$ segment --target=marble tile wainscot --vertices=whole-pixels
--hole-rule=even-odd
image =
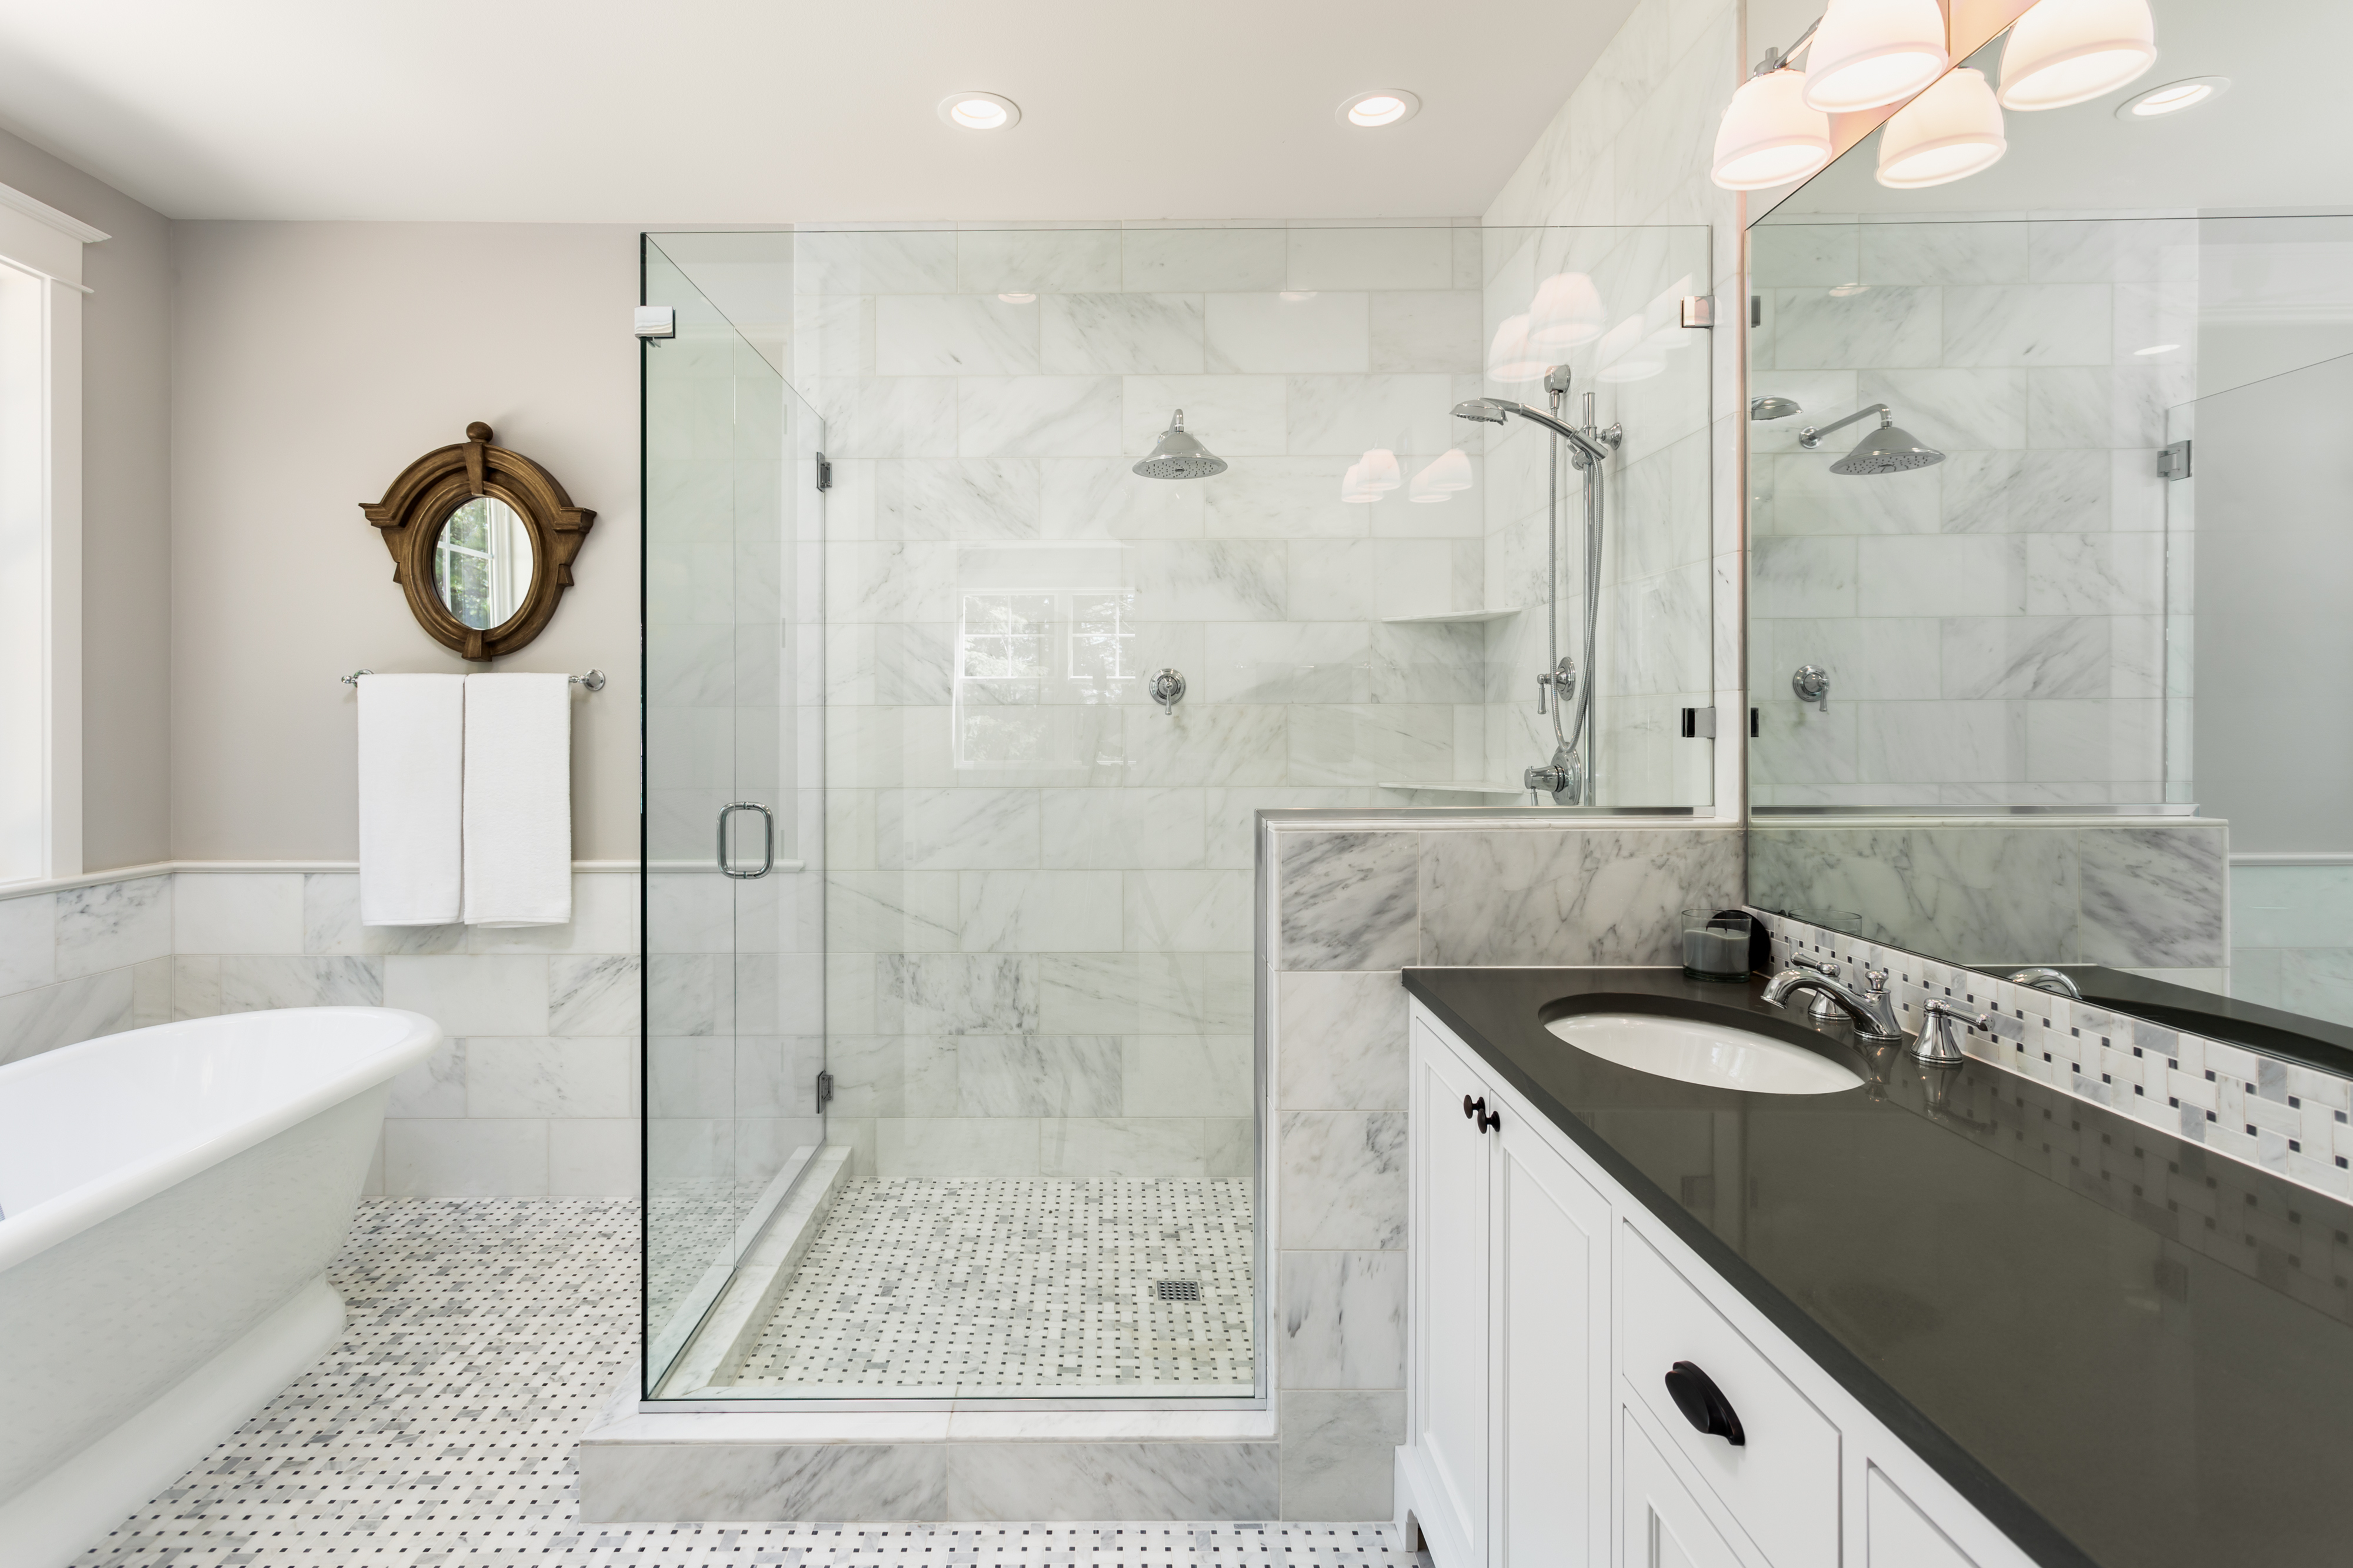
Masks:
[[[1266,1040],[1272,1135],[1265,1199],[1274,1241],[1270,1343],[1282,1447],[1284,1510],[1366,1511],[1388,1500],[1395,1444],[1402,1440],[1407,1270],[1407,1013],[1398,970],[1406,965],[1651,964],[1675,961],[1675,917],[1684,906],[1732,907],[1741,903],[1743,843],[1736,825],[1661,817],[1542,819],[1509,814],[1290,811],[1260,815],[1260,1027]],[[1313,1479],[1299,1473],[1314,1447]]]
[[[1974,1058],[2097,1103],[2224,1156],[2343,1201],[2353,1193],[2353,1080],[1959,968],[1905,950],[1850,938],[1784,915],[1767,915],[1778,964],[1799,950],[1887,970],[1908,1028],[1916,1029],[1917,1005],[1929,995],[1955,995],[1994,1015],[1992,1033],[1966,1029],[1963,1048]],[[2291,1268],[2330,1266],[2327,1247],[2282,1247],[2281,1259]],[[2182,1209],[2214,1218],[2211,1191]]]
[[[562,928],[363,927],[357,919],[357,870],[351,863],[170,862],[36,884],[0,896],[0,1062],[20,1058],[109,1033],[179,1019],[279,1007],[350,1005],[407,1007],[437,1018],[452,1038],[434,1058],[396,1082],[368,1192],[432,1197],[634,1195],[638,1189],[638,886],[634,863],[581,862],[575,869],[575,921]]]

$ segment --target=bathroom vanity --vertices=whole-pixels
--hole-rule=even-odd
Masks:
[[[2353,1328],[2342,1305],[2296,1299],[2264,1270],[2253,1232],[2220,1247],[2216,1227],[2260,1213],[2324,1247],[2353,1226],[2352,1210],[1981,1062],[1940,1069],[1757,1000],[1763,984],[1703,985],[1671,969],[1408,969],[1412,1086],[1412,1330],[1408,1440],[1398,1451],[1397,1516],[1418,1527],[1440,1568],[1572,1562],[1648,1568],[1985,1568],[2343,1562],[2346,1542],[2331,1498],[2353,1450]],[[1849,1089],[1752,1093],[1636,1070],[1564,1043],[1546,1025],[1599,1015],[1710,1030],[1767,1052],[1798,1046]],[[2048,1158],[2080,1142],[2117,1159]],[[2121,1181],[2128,1155],[2158,1178]]]

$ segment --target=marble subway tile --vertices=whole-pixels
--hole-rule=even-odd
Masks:
[[[2112,300],[2108,284],[2010,283],[1995,286],[1955,286],[1943,290],[1944,363],[1957,366],[1997,365],[2106,365],[2112,358]]]
[[[1286,288],[1287,247],[1285,230],[1270,227],[1195,228],[1130,228],[1122,233],[1123,260],[1122,288],[1128,292],[1182,291],[1186,292],[1278,290]]]
[[[1207,1175],[1205,1127],[1199,1120],[1171,1117],[1114,1118],[1069,1117],[1039,1122],[1039,1173],[1043,1176],[1071,1178],[1109,1177],[1130,1178],[1195,1177]]]
[[[1121,383],[1120,451],[1143,457],[1155,446],[1176,409],[1185,410],[1187,429],[1220,456],[1279,455],[1286,450],[1287,385],[1281,377],[1228,374],[1189,375],[1127,375]]]
[[[874,959],[875,1017],[887,1032],[912,1035],[1021,1035],[1039,1032],[1041,1013],[1040,966],[1084,961],[999,954],[926,953],[885,954]],[[1094,1030],[1049,1023],[1050,1033],[1089,1033]]]
[[[941,1176],[990,1176],[1031,1177],[1039,1175],[1039,1122],[1029,1118],[972,1118],[881,1119],[877,1124],[876,1167],[881,1179]]]
[[[1278,1361],[1283,1389],[1399,1389],[1406,1383],[1407,1254],[1401,1251],[1283,1251],[1279,1256],[1274,1319],[1280,1338]]]
[[[1284,287],[1295,291],[1349,289],[1432,289],[1451,288],[1454,279],[1453,235],[1449,227],[1419,224],[1398,226],[1293,226],[1286,233],[1287,268]]]
[[[1121,236],[1115,228],[1100,227],[1084,229],[1029,228],[965,230],[955,234],[956,288],[967,293],[1030,292],[1045,295],[1118,289],[1121,277]]]
[[[1204,320],[1202,298],[1192,294],[1073,293],[1042,297],[1042,369],[1049,374],[1119,375],[1198,374],[1204,370]]]
[[[1288,451],[1294,455],[1327,454],[1352,458],[1369,447],[1385,447],[1400,452],[1443,451],[1458,438],[1455,422],[1449,416],[1456,392],[1451,376],[1424,374],[1324,375],[1296,374],[1287,377]]]
[[[1292,597],[1289,556],[1282,542],[1263,540],[1139,541],[1131,550],[1137,607],[1144,616],[1158,621],[1267,622],[1284,620]]]
[[[224,1013],[316,1006],[375,1006],[385,1005],[384,959],[362,957],[286,957],[266,956],[222,956],[219,961],[219,1009]]]
[[[967,376],[956,380],[957,452],[964,456],[1082,457],[1114,454],[1124,449],[1121,441],[1121,382],[1112,376]]]
[[[1086,1034],[1242,1034],[1252,1028],[1252,961],[1248,954],[1129,952],[1112,954],[1043,955],[1037,961],[1039,1016],[1046,1032]]]
[[[928,541],[1019,540],[1039,538],[1042,477],[1039,460],[1029,457],[890,459],[873,465],[875,527],[880,538]]]
[[[1370,372],[1369,309],[1366,293],[1324,289],[1266,294],[1219,293],[1206,297],[1206,370],[1215,374],[1360,374]]]
[[[385,1114],[387,1118],[459,1118],[466,1115],[465,1041],[448,1035],[426,1059],[404,1070],[393,1079]]]
[[[1440,964],[1566,963],[1638,964],[1674,962],[1677,911],[1687,906],[1733,907],[1740,902],[1742,847],[1736,834],[1606,830],[1556,833],[1435,833],[1425,836],[1421,867],[1422,949],[1419,962]]]
[[[387,1121],[385,1125],[385,1188],[390,1195],[428,1195],[446,1198],[539,1196],[547,1194],[548,1123],[543,1119],[417,1119]]]
[[[1041,528],[1044,538],[1061,539],[1200,538],[1208,487],[1179,483],[1142,483],[1132,472],[1133,458],[1123,457],[1042,459]]]
[[[384,1005],[417,1011],[432,1017],[452,1035],[538,1036],[548,1032],[549,959],[536,955],[458,956],[391,954],[383,958]]]
[[[1295,971],[1278,974],[1277,1103],[1286,1110],[1406,1110],[1408,1091],[1407,995],[1394,971],[1324,973]]]
[[[0,900],[0,996],[47,985],[58,978],[57,895],[47,892]]]
[[[885,790],[878,799],[877,855],[883,869],[907,871],[1029,868],[1039,865],[1040,824],[1036,790],[956,788],[932,790]]]
[[[1906,223],[1856,225],[1859,249],[1851,280],[1872,284],[2013,284],[2025,282],[2030,275],[2028,225],[2001,222]],[[2007,290],[1982,289],[1982,293],[2000,294]]]
[[[59,978],[84,976],[173,952],[173,878],[153,877],[59,891],[55,897],[55,964]]]
[[[1123,1043],[1114,1036],[966,1036],[954,1041],[956,1096],[955,1114],[966,1117],[1118,1117],[1124,1101]]]
[[[1383,970],[1418,962],[1419,953],[1419,854],[1417,836],[1402,833],[1303,833],[1283,837],[1279,868],[1280,948],[1274,967],[1284,970]]]
[[[874,300],[875,374],[881,376],[1018,376],[1038,374],[1039,368],[1039,314],[1035,301],[1016,304],[990,295],[883,295]]]
[[[1053,825],[1043,844],[1043,858],[1049,867],[1090,868],[1119,865],[1138,868],[1198,867],[1205,858],[1205,798],[1199,788],[1125,787],[1117,789],[1049,789],[1040,792],[1041,819]]]
[[[1239,870],[1133,870],[1119,874],[1124,888],[1123,920],[1095,921],[1096,929],[1124,931],[1125,946],[1131,950],[1174,952],[1250,952],[1253,943],[1252,879]],[[1097,945],[1097,940],[1056,944],[1066,951],[1084,951]]]
[[[1482,329],[1481,295],[1468,290],[1374,292],[1368,301],[1369,370],[1375,373],[1415,373],[1478,374],[1482,370],[1482,344],[1488,335]]]
[[[1286,1248],[1390,1250],[1403,1246],[1407,1225],[1406,1115],[1398,1111],[1284,1111],[1277,1116],[1276,1157],[1280,1163],[1278,1236]]]
[[[0,996],[0,1061],[14,1061],[79,1041],[128,1029],[136,1025],[133,970],[122,966]]]
[[[1145,786],[1279,784],[1288,782],[1288,731],[1293,709],[1272,704],[1199,706],[1186,703],[1169,716],[1155,710],[1131,708],[1126,716],[1125,748],[1131,782]]]
[[[2124,968],[2189,968],[2225,964],[2226,871],[2223,828],[2102,828],[2082,829],[2077,839],[2082,860],[2083,960]]]
[[[1287,1519],[1386,1519],[1392,1513],[1395,1447],[1405,1440],[1406,1398],[1403,1390],[1338,1392],[1285,1391],[1278,1395],[1282,1514]]]
[[[1933,365],[1938,363],[1943,342],[1940,289],[1883,285],[1851,293],[1815,289],[1782,289],[1775,291],[1774,363],[1784,369],[1816,369]]]
[[[564,1118],[548,1122],[547,1191],[550,1196],[601,1196],[635,1197],[641,1193],[640,1160],[641,1149],[640,1124],[634,1119]]]
[[[465,1114],[487,1118],[626,1118],[637,1114],[638,1049],[634,1038],[472,1037],[464,1041],[462,1065]]]
[[[2107,696],[2110,676],[2111,621],[2107,616],[1962,616],[1940,621],[1941,696],[1949,699],[2085,699]]]
[[[175,877],[172,896],[174,951],[185,953],[294,954],[304,952],[304,879],[297,874],[187,874]]]
[[[1117,951],[1124,945],[1122,874],[1116,871],[1045,870],[1002,870],[960,873],[958,927],[961,949],[972,952]]]
[[[1255,1095],[1255,1042],[1249,1035],[1143,1034],[1120,1037],[1122,1114],[1128,1117],[1169,1116],[1246,1120],[1251,1116]],[[1204,1173],[1216,1176],[1226,1173],[1211,1168]]]

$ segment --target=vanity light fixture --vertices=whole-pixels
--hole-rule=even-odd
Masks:
[[[1384,492],[1399,488],[1404,482],[1398,458],[1393,450],[1385,447],[1366,450],[1358,466],[1361,471],[1360,482],[1365,488]]]
[[[1889,119],[1881,130],[1876,179],[1890,188],[1923,188],[1953,182],[1982,171],[2002,157],[2007,146],[2000,104],[1982,71],[1964,67],[1949,71]]]
[[[1382,499],[1383,491],[1365,482],[1365,464],[1358,462],[1350,466],[1344,475],[1341,489],[1341,499],[1345,503],[1357,504],[1377,502]]]
[[[1536,355],[1562,356],[1570,349],[1600,339],[1608,324],[1608,310],[1589,276],[1584,273],[1564,272],[1552,275],[1538,287],[1531,310],[1526,337],[1528,346]]]
[[[1409,500],[1424,503],[1442,502],[1451,499],[1451,494],[1472,489],[1475,477],[1468,456],[1458,447],[1438,457],[1413,477],[1409,490]]]
[[[2146,72],[2157,60],[2154,21],[2147,0],[2039,0],[2014,21],[2003,45],[2000,103],[2011,110],[2038,110],[2078,104],[2122,87]]]
[[[1531,315],[1525,313],[1507,317],[1499,326],[1488,353],[1486,372],[1488,379],[1507,384],[1527,384],[1542,378],[1549,365],[1529,343]]]
[[[1811,39],[1802,97],[1808,107],[1830,112],[1847,112],[1879,107],[1911,97],[1935,80],[1952,63],[1946,44],[1946,21],[1936,0],[1830,0]]]
[[[1009,128],[1018,122],[1022,111],[1010,99],[993,93],[976,91],[960,91],[949,95],[939,101],[936,112],[944,122],[960,129],[975,131],[991,131]]]
[[[1786,52],[1772,49],[1747,81],[1736,91],[1722,118],[1712,153],[1711,179],[1719,187],[1734,190],[1763,189],[1808,178],[1828,163],[1833,153],[1829,115],[1804,101],[1807,73],[1788,68]]]
[[[2221,76],[2206,76],[2168,83],[2126,100],[2115,111],[2116,119],[2130,120],[2155,118],[2201,105],[2228,90],[2232,79]]]
[[[1342,101],[1335,115],[1343,123],[1360,128],[1377,128],[1399,123],[1415,116],[1421,106],[1419,97],[1409,90],[1392,88],[1371,90],[1356,94]]]

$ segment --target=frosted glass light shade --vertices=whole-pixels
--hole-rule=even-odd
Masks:
[[[1487,375],[1492,380],[1506,384],[1524,384],[1540,379],[1549,365],[1529,343],[1530,315],[1525,313],[1506,318],[1499,326],[1488,354]]]
[[[1366,451],[1359,465],[1361,471],[1361,482],[1366,488],[1384,491],[1398,489],[1404,482],[1398,458],[1392,449],[1376,448]]]
[[[1414,476],[1409,489],[1410,498],[1418,501],[1443,500],[1448,495],[1474,488],[1474,474],[1467,455],[1458,447],[1439,457]]]
[[[2083,102],[2124,86],[2147,71],[2157,60],[2154,21],[2147,0],[2041,0],[2015,21],[2004,43],[1999,100],[2004,107],[2022,110],[2046,110]]]
[[[1712,157],[1711,178],[1719,187],[1736,190],[1762,189],[1807,178],[1829,163],[1832,151],[1829,116],[1803,101],[1806,73],[1784,68],[1751,78],[1736,91],[1720,122]]]
[[[1936,79],[1951,62],[1946,45],[1946,21],[1936,0],[1830,0],[1808,52],[1803,100],[1811,108],[1829,112],[1854,111],[1895,102],[1914,95]]]
[[[1644,316],[1628,317],[1603,337],[1597,352],[1599,367],[1595,378],[1602,383],[1616,384],[1647,379],[1663,373],[1666,365],[1662,349],[1647,332]]]
[[[1589,276],[1582,273],[1557,273],[1546,279],[1539,288],[1532,308],[1527,340],[1530,349],[1538,355],[1557,355],[1600,337],[1608,323],[1608,311]]]
[[[1367,503],[1378,501],[1382,497],[1382,490],[1367,486],[1364,481],[1364,465],[1360,462],[1350,466],[1344,476],[1341,488],[1341,500],[1350,503]]]
[[[1882,129],[1876,179],[1890,188],[1923,188],[1958,180],[1991,165],[2004,154],[2007,146],[2000,107],[1982,71],[1964,67],[1947,73],[1889,119]]]

